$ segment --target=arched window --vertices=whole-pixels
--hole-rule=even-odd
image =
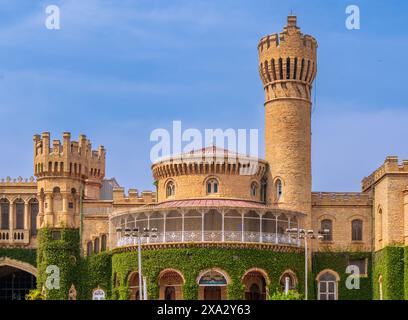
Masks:
[[[101,238],[101,251],[106,251],[107,245],[107,237],[106,235],[102,235]]]
[[[281,276],[280,281],[280,285],[282,292],[286,292],[286,289],[291,290],[296,290],[297,282],[296,278],[294,274],[290,272],[286,272]]]
[[[93,248],[92,241],[88,241],[86,245],[86,254],[89,258],[90,255],[92,255]]]
[[[0,202],[1,220],[1,224],[0,228],[3,230],[8,230],[9,228],[9,215],[10,205],[8,200],[6,199],[1,199]]]
[[[279,79],[282,80],[283,80],[283,70],[282,66],[283,62],[282,63],[282,58],[279,58]]]
[[[383,213],[381,208],[379,208],[378,213],[378,229],[379,240],[382,240],[383,230],[383,216],[382,212]]]
[[[251,196],[253,197],[257,197],[258,191],[258,184],[255,182],[254,181],[251,185]]]
[[[352,241],[362,241],[363,239],[363,221],[359,219],[356,219],[352,221]]]
[[[97,253],[95,254],[99,253],[100,248],[99,243],[99,238],[96,238],[94,241],[94,253]]]
[[[167,183],[166,190],[166,197],[170,197],[175,195],[175,186],[174,182],[171,181]]]
[[[32,236],[38,235],[37,234],[37,217],[39,210],[39,204],[37,200],[35,199],[30,202],[30,232]]]
[[[277,179],[275,184],[276,188],[276,200],[279,201],[281,200],[283,194],[283,190],[282,181],[279,179]]]
[[[333,229],[332,220],[328,219],[325,219],[321,221],[321,231],[323,231],[323,241],[332,241],[333,239]],[[325,232],[326,231],[328,232]]]
[[[218,193],[218,181],[215,179],[211,179],[207,181],[207,194],[214,194]]]
[[[221,300],[225,298],[225,293],[226,293],[225,289],[228,283],[226,277],[221,273],[215,270],[211,270],[206,272],[199,278],[198,283],[200,289],[199,296],[204,300]]]
[[[286,65],[286,79],[290,79],[290,58],[287,58]]]
[[[321,300],[337,300],[337,281],[335,275],[329,272],[325,272],[325,273],[321,275],[318,279],[318,299]]]
[[[262,202],[266,203],[267,197],[267,180],[268,179],[264,178],[261,181],[260,199],[261,201]]]
[[[16,229],[24,229],[24,202],[22,199],[18,199],[15,203],[16,217],[16,224],[15,222]]]

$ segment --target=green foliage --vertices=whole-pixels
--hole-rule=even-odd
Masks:
[[[48,266],[53,265],[58,266],[60,273],[60,288],[48,290],[46,287],[46,296],[48,300],[66,300],[68,297],[68,292],[72,283],[77,287],[79,283],[80,271],[79,273],[80,259],[79,234],[78,229],[58,229],[61,235],[60,240],[53,240],[52,235],[53,229],[41,229],[38,233],[38,247],[37,264],[38,270],[37,287],[40,291],[45,285],[47,277],[46,270]]]
[[[407,300],[408,300],[408,247],[404,247],[404,299]]]
[[[30,290],[30,291],[25,297],[26,300],[45,300],[45,298],[41,292],[40,290],[36,289],[32,290]]]
[[[290,269],[294,271],[299,279],[303,279],[304,254],[275,252],[257,249],[204,248],[193,246],[188,248],[157,250],[142,250],[143,268],[143,275],[147,277],[147,287],[149,299],[157,299],[159,295],[158,278],[161,271],[167,268],[177,269],[183,274],[185,281],[183,288],[183,297],[187,300],[198,299],[198,291],[197,278],[202,270],[214,268],[219,268],[225,271],[231,279],[231,283],[227,287],[228,298],[239,300],[244,299],[244,287],[241,280],[246,271],[255,267],[264,269],[268,274],[271,281],[269,288],[271,292],[275,291],[280,287],[279,283],[280,277],[285,270]],[[130,273],[137,270],[137,252],[113,253],[112,260],[112,279],[117,278],[119,286],[112,288],[112,299],[128,299],[128,277]],[[303,286],[300,281],[299,291],[303,292]]]
[[[380,299],[379,277],[382,276],[382,284],[383,300],[400,300],[404,299],[404,252],[404,248],[400,246],[388,246],[374,254],[373,269],[373,276],[372,280],[373,284],[373,298],[377,300]]]
[[[341,300],[372,300],[372,284],[370,275],[372,274],[372,258],[372,254],[368,252],[320,252],[313,255],[313,278],[309,280],[313,281],[313,285],[316,293],[317,293],[317,283],[315,280],[316,276],[323,270],[328,269],[335,271],[339,275],[340,279],[338,286],[338,298]],[[360,289],[353,289],[351,290],[346,287],[346,279],[351,275],[346,273],[346,269],[349,264],[349,259],[358,259],[362,258],[367,258],[367,276],[360,276]]]
[[[108,299],[111,293],[110,291],[111,287],[111,271],[112,267],[111,262],[111,254],[107,252],[104,252],[97,254],[81,260],[80,272],[77,276],[77,281],[78,285],[77,290],[77,299],[89,300],[92,299],[92,293],[93,289],[99,287],[104,290]]]
[[[287,294],[279,290],[277,290],[271,295],[270,300],[303,300],[303,295],[298,292],[294,290],[289,290]]]
[[[78,301],[82,299],[87,300],[92,299],[92,290],[99,287],[105,291],[108,299],[110,295],[111,281],[110,277],[111,273],[111,253],[103,252],[87,258],[80,257],[79,234],[78,229],[59,229],[61,236],[61,240],[52,240],[52,229],[43,229],[39,231],[39,241],[37,261],[39,273],[37,280],[37,288],[41,291],[47,277],[46,268],[50,265],[55,265],[59,267],[60,271],[60,289],[46,290],[46,296],[48,300],[67,300],[69,290],[72,284],[76,287]]]
[[[13,248],[12,248],[0,248],[0,258],[3,257],[8,257],[8,258],[28,263],[34,266],[36,266],[36,250],[34,249]]]

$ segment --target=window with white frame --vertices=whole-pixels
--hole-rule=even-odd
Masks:
[[[215,179],[211,179],[207,181],[207,194],[216,194],[218,193],[219,185],[217,180]]]
[[[318,280],[318,299],[321,300],[337,300],[337,283],[335,275],[329,272],[326,272],[320,276]]]

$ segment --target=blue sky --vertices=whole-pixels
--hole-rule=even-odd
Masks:
[[[153,144],[149,140],[150,132],[157,128],[171,128],[172,120],[181,120],[183,128],[260,129],[261,157],[263,153],[263,90],[258,76],[257,43],[262,36],[281,31],[291,10],[298,16],[298,24],[304,33],[312,34],[319,42],[318,63],[313,120],[313,190],[318,191],[359,191],[361,179],[379,166],[388,154],[408,159],[408,111],[407,107],[408,43],[408,1],[270,0],[171,0],[119,1],[115,0],[51,1],[0,0],[0,134],[1,140],[0,177],[28,177],[33,174],[32,155],[32,134],[50,130],[53,138],[61,138],[63,131],[70,131],[75,138],[84,132],[95,146],[102,144],[107,148],[107,177],[115,176],[125,188],[134,187],[140,190],[153,189],[149,153]],[[53,31],[44,28],[45,6],[57,4],[61,10],[61,30]],[[345,29],[345,7],[351,4],[359,5],[361,12],[361,29],[352,31]]]

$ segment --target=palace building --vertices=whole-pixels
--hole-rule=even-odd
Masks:
[[[107,299],[201,299],[209,300],[242,299],[256,300],[271,299],[276,292],[292,290],[305,294],[305,241],[301,236],[303,229],[307,234],[323,232],[320,237],[308,237],[308,299],[332,300],[337,299],[403,299],[408,289],[404,284],[406,245],[408,241],[408,161],[399,162],[397,157],[391,156],[372,174],[363,179],[361,192],[313,192],[311,169],[311,89],[317,70],[317,42],[312,36],[302,34],[295,16],[289,16],[283,32],[262,37],[258,45],[260,78],[265,92],[265,159],[258,159],[212,146],[157,161],[151,168],[157,190],[140,192],[131,188],[127,194],[115,179],[107,179],[105,170],[106,152],[102,145],[95,150],[84,134],[73,142],[70,133],[63,133],[62,140],[53,140],[48,132],[33,137],[34,178],[0,179],[0,299],[24,299],[29,290],[37,289],[38,295],[50,299],[92,299],[96,290]],[[59,288],[49,287],[46,279],[53,275],[49,266],[59,267]],[[350,275],[349,266],[354,266],[360,288],[349,288],[346,280]],[[138,267],[138,240],[141,244],[141,276]]]

